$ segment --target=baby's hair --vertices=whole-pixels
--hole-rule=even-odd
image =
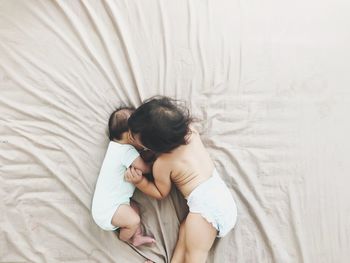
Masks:
[[[155,96],[143,102],[143,104],[133,112],[128,121],[128,125],[132,133],[140,134],[140,139],[143,145],[155,152],[162,153],[167,153],[179,146],[186,144],[186,137],[190,132],[190,128],[189,126],[192,121],[189,111],[186,107],[180,104],[178,100],[163,96]]]
[[[131,114],[136,110],[132,107],[122,106],[113,111],[109,118],[108,125],[109,134],[109,138],[111,141],[115,139],[119,141],[122,137],[123,133],[128,131],[128,119]]]

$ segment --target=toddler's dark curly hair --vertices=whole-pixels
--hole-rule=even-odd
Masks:
[[[186,135],[188,135],[190,131],[189,125],[192,121],[189,111],[186,107],[180,105],[179,101],[165,96],[156,96],[147,100],[138,108],[132,113],[128,120],[128,124],[129,128],[133,134],[140,134],[140,139],[143,145],[153,151],[159,153],[167,153],[181,145],[186,144]]]

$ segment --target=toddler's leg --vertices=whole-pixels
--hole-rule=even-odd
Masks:
[[[171,263],[183,263],[185,259],[185,222],[186,222],[185,220],[181,223],[178,236],[178,240],[174,251],[171,259]]]
[[[185,256],[185,263],[205,263],[208,256],[208,253],[212,246],[217,234],[217,230],[205,219],[199,214],[193,213],[189,213],[186,219],[185,228],[185,245],[186,249]]]

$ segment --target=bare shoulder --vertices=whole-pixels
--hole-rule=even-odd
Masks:
[[[156,178],[156,177],[168,175],[170,176],[172,169],[171,160],[166,157],[168,156],[159,156],[155,161],[153,165],[153,169],[152,169],[154,177]]]
[[[158,156],[155,162],[155,163],[158,162],[160,166],[161,165],[165,165],[169,166],[169,165],[171,166],[174,161],[174,156],[176,155],[177,149],[177,148],[175,149],[171,151],[173,152],[168,153],[164,153]]]

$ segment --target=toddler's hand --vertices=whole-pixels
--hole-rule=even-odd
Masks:
[[[125,180],[131,183],[136,184],[140,183],[141,182],[143,178],[142,171],[133,167],[129,167],[126,171],[124,176]]]

